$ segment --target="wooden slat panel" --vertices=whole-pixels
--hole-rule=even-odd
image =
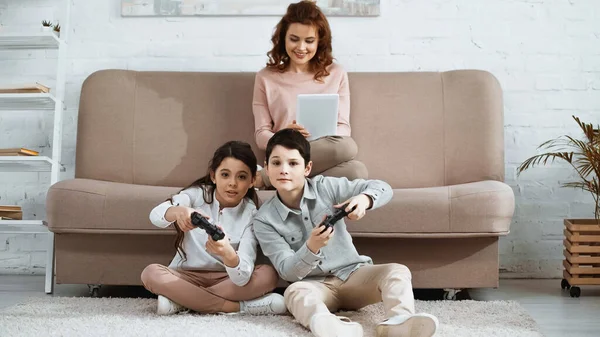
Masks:
[[[567,260],[568,261],[572,264],[600,264],[600,256],[592,256],[588,255],[580,256],[574,256],[566,250],[563,250],[563,254]]]
[[[568,229],[564,229],[563,231],[566,238],[571,242],[583,242],[600,243],[600,235],[591,235],[578,232],[573,232]]]
[[[581,266],[575,267],[570,264],[567,260],[563,260],[563,265],[568,272],[572,275],[579,275],[583,274],[588,275],[600,275],[600,268],[588,266]]]
[[[572,232],[582,231],[587,232],[600,232],[600,224],[597,220],[591,219],[565,219],[564,221],[565,227],[569,229]]]
[[[600,246],[578,245],[572,245],[566,238],[563,242],[563,243],[566,249],[571,253],[600,253]]]
[[[600,285],[600,278],[592,277],[575,277],[571,275],[565,270],[563,272],[563,278],[567,280],[568,281],[570,285],[574,286],[583,285]]]
[[[566,239],[571,242],[574,242],[573,237],[574,236],[573,233],[566,228],[566,229],[563,230],[563,233]]]

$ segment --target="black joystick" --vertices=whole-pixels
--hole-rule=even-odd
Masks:
[[[326,216],[326,217],[320,226],[324,226],[325,228],[319,233],[321,234],[323,233],[330,228],[334,226],[334,224],[340,220],[345,217],[350,213],[357,207],[355,206],[348,212],[344,211],[348,205],[348,203],[347,203],[338,208],[335,209],[333,214],[331,215]]]
[[[194,212],[191,216],[191,221],[193,225],[200,228],[205,230],[208,235],[215,241],[223,239],[225,235],[221,229],[215,225],[209,222],[207,218],[202,216],[199,212]]]

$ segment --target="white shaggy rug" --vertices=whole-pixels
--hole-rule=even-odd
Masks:
[[[0,336],[164,336],[205,336],[266,337],[313,336],[310,332],[301,326],[290,316],[205,315],[186,313],[170,316],[155,316],[156,299],[112,298],[84,298],[50,297],[33,299],[28,302],[10,307],[0,311]],[[435,336],[441,337],[472,336],[496,336],[517,337],[542,336],[536,323],[517,302],[499,301],[483,302],[471,300],[467,301],[416,301],[417,311],[432,313],[440,319],[440,327]],[[337,314],[347,316],[363,325],[365,337],[375,336],[375,326],[383,317],[383,305],[379,303],[354,312],[342,312]]]

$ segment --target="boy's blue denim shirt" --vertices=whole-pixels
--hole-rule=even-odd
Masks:
[[[305,279],[322,280],[329,275],[333,275],[345,281],[353,271],[365,264],[372,264],[371,257],[359,255],[347,230],[344,219],[334,224],[334,234],[326,246],[322,247],[316,255],[308,249],[306,243],[314,227],[319,226],[325,216],[333,213],[333,206],[361,193],[370,196],[373,202],[370,210],[383,206],[391,200],[393,192],[389,184],[380,180],[369,180],[359,179],[351,181],[345,178],[325,177],[321,175],[306,179],[302,198],[300,204],[300,210],[290,209],[282,203],[278,196],[274,196],[259,208],[254,220],[254,231],[263,252],[270,260],[281,277],[286,281],[293,282]]]

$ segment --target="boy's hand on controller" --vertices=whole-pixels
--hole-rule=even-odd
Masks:
[[[332,227],[321,233],[323,229],[321,226],[317,226],[311,231],[311,235],[307,241],[307,246],[310,251],[315,254],[323,247],[327,245],[329,240],[333,237],[334,228]],[[325,217],[321,220],[324,221]]]
[[[346,207],[346,211],[351,211],[356,205],[356,208],[352,212],[348,214],[347,218],[351,220],[358,220],[362,218],[366,214],[366,210],[370,208],[372,201],[370,197],[364,194],[359,194],[341,203],[333,206],[336,208],[341,208],[344,204],[348,203],[348,206]]]

